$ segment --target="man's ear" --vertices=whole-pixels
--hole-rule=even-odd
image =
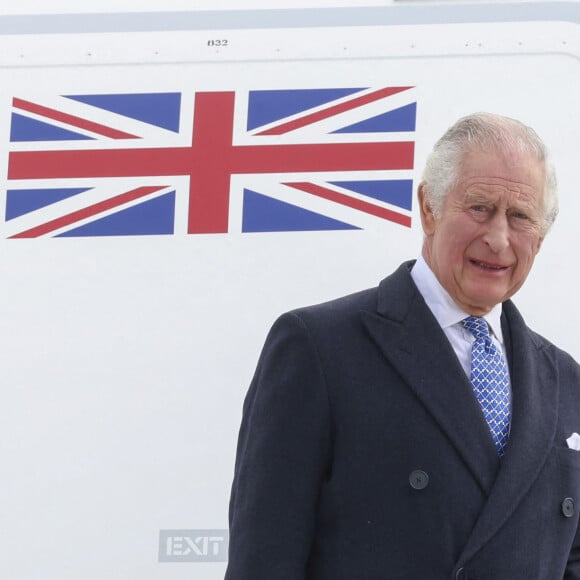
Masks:
[[[426,182],[421,182],[418,187],[418,199],[420,208],[421,220],[424,233],[427,236],[432,235],[435,229],[435,217],[430,205],[426,199],[425,190],[427,186]]]

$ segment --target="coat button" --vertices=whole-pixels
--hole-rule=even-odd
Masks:
[[[573,516],[575,511],[575,507],[574,500],[571,498],[566,498],[562,501],[561,505],[561,509],[562,513],[565,517],[569,518]]]
[[[427,487],[429,480],[429,476],[425,471],[421,470],[415,470],[410,473],[409,478],[409,482],[412,488],[416,490],[421,490]]]
[[[467,576],[463,568],[461,568],[457,570],[455,578],[457,579],[455,580],[466,580],[467,578]]]

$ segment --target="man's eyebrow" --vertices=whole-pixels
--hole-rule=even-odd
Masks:
[[[483,192],[479,191],[466,191],[464,195],[464,199],[467,200],[472,201],[493,202],[497,200],[497,196],[492,196]]]

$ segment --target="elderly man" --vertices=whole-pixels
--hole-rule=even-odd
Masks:
[[[580,538],[577,533],[580,504],[580,453],[572,435],[580,431],[580,368],[571,357],[528,328],[510,298],[523,284],[557,212],[555,180],[544,146],[533,130],[512,119],[488,114],[476,114],[459,120],[435,145],[417,192],[425,241],[420,259],[402,265],[376,288],[283,315],[270,331],[245,403],[231,501],[231,543],[227,580],[539,580],[580,579]]]

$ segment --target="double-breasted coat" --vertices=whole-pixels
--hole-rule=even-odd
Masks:
[[[226,580],[538,580],[580,579],[580,538],[577,531],[580,506],[580,452],[568,448],[566,438],[580,430],[580,371],[571,357],[528,328],[511,300],[503,304],[502,324],[510,367],[513,411],[510,442],[503,459],[499,458],[472,388],[447,339],[412,281],[409,261],[375,288],[323,304],[293,311],[280,317],[268,336],[244,404],[230,508],[230,554]]]

